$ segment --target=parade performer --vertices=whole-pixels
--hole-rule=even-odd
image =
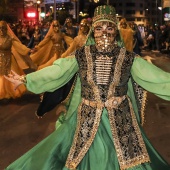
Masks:
[[[33,54],[30,55],[30,56],[33,61],[38,67],[38,69],[41,69],[47,66],[53,65],[52,64],[53,62],[60,57],[61,57],[61,55],[65,50],[63,41],[65,41],[69,47],[73,40],[71,37],[67,36],[63,33],[60,30],[60,25],[58,20],[54,20],[51,25],[48,32],[43,40],[36,46],[35,46]]]
[[[141,126],[145,103],[146,95],[146,90],[151,92],[164,99],[170,100],[170,73],[165,72],[137,55],[128,51],[124,48],[119,47],[115,41],[115,37],[118,29],[115,9],[111,6],[103,5],[96,8],[94,14],[91,33],[88,37],[86,45],[77,50],[74,56],[56,60],[53,65],[33,73],[28,74],[24,77],[19,76],[13,72],[6,78],[13,83],[15,88],[24,83],[29,91],[36,93],[41,93],[45,91],[53,91],[67,83],[77,72],[78,74],[77,80],[70,101],[69,107],[64,121],[54,132],[25,154],[6,168],[6,170],[28,170],[32,169],[51,170],[111,170],[169,170],[170,166],[166,162],[155,150],[147,138]]]
[[[129,24],[130,28],[134,31],[133,40],[133,52],[137,53],[135,54],[141,55],[141,47],[144,46],[143,40],[141,34],[141,33],[136,23],[132,22],[130,23]]]
[[[66,18],[64,25],[62,29],[62,33],[63,31],[66,35],[71,37],[74,38],[76,37],[78,33],[78,29],[77,28],[73,26],[73,23],[72,18],[68,17],[69,18]]]
[[[76,49],[78,49],[84,45],[85,45],[87,38],[87,36],[89,32],[90,28],[90,24],[88,20],[86,19],[82,19],[79,25],[79,29],[78,34],[74,39],[74,40],[70,45],[70,47],[60,56],[63,58],[68,56],[72,53],[76,51]]]
[[[15,72],[21,75],[23,75],[24,74],[23,69],[25,69],[29,67],[35,70],[35,65],[34,65],[29,57],[28,53],[30,52],[30,49],[23,45],[10,28],[5,21],[0,21],[0,100],[3,99],[7,99],[20,97],[26,90],[27,89],[23,86],[20,86],[15,92],[12,85],[11,87],[11,83],[4,78],[4,75],[8,75],[9,74],[11,69],[14,70],[15,70]]]
[[[43,40],[43,35],[41,30],[39,26],[37,25],[35,25],[34,32],[30,39],[30,41],[27,46],[27,47],[32,49],[37,45]]]
[[[74,82],[76,78],[76,74],[67,84],[58,89],[53,92],[45,92],[41,97],[40,106],[39,104],[38,108],[36,112],[36,116],[39,118],[43,118],[41,117],[53,109],[57,106],[58,106],[56,110],[56,115],[59,116],[61,112],[62,112],[64,115],[66,111],[66,107],[68,100],[69,102],[69,94],[71,94],[71,90],[74,85]],[[67,57],[72,54],[78,49],[84,45],[85,45],[89,31],[91,26],[88,20],[86,19],[82,19],[80,23],[79,29],[78,36],[76,36],[70,46],[61,56],[63,58]]]
[[[134,46],[134,37],[135,31],[133,31],[131,27],[129,25],[125,18],[122,18],[119,23],[119,31],[122,39],[124,43],[125,48],[129,51],[132,52],[133,52]]]

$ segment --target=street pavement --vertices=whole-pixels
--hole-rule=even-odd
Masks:
[[[0,101],[0,170],[2,170],[19,157],[34,146],[43,139],[55,130],[55,124],[57,117],[55,113],[55,109],[45,115],[42,119],[38,119],[35,115],[35,112],[38,106],[40,100],[39,96],[28,92],[25,95],[18,99],[12,100],[5,102]],[[153,145],[166,161],[170,164],[170,106],[170,102],[161,99],[150,93],[148,93],[148,96],[146,108],[144,129],[148,137]],[[159,67],[165,71],[170,72],[170,56],[163,54],[147,51],[142,51],[142,56],[148,55],[153,58],[152,63]]]

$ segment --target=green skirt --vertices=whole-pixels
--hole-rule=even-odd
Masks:
[[[72,143],[74,134],[76,126],[77,114],[76,111],[71,115],[70,115],[68,119],[57,128],[53,133],[43,140],[37,145],[6,168],[6,170],[69,170],[65,167],[65,163]],[[113,139],[109,123],[108,115],[106,110],[104,109],[101,120],[99,128],[94,140],[90,148],[78,166],[76,170],[120,170],[119,164],[114,146],[114,139]],[[170,170],[170,167],[161,157],[155,150],[150,143],[143,132],[142,133],[143,137],[151,160],[151,162],[138,165],[128,169],[129,170]]]
[[[65,165],[69,151],[71,147],[76,127],[77,121],[77,109],[79,104],[81,100],[81,86],[79,78],[76,84],[75,88],[70,101],[69,106],[65,120],[61,123],[60,118],[57,122],[57,127],[55,131],[50,135],[14,162],[7,167],[6,170],[68,170]],[[114,145],[114,140],[112,136],[107,110],[104,108],[102,115],[99,127],[96,135],[92,144],[82,160],[76,169],[79,170],[120,170],[119,163],[117,157],[116,151]],[[127,170],[170,170],[170,166],[168,164],[156,151],[150,143],[146,136],[141,127],[141,133],[143,137],[151,162],[140,164],[136,166],[130,168]]]

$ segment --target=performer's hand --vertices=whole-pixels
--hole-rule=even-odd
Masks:
[[[32,49],[29,51],[32,53],[34,53],[38,51],[38,46],[37,45]]]
[[[31,52],[32,54],[36,52],[37,50],[38,49],[34,48],[30,50],[30,54]]]
[[[64,104],[60,104],[57,106],[56,113],[57,117],[59,117],[61,113],[62,113],[66,114],[67,110],[65,105]]]
[[[152,60],[155,60],[155,58],[149,56],[145,56],[142,58],[148,61],[148,62],[152,63]]]
[[[27,81],[25,81],[25,76],[21,76],[17,74],[17,73],[12,70],[11,71],[10,75],[9,73],[8,76],[4,76],[6,75],[3,76],[9,81],[14,84],[14,89],[16,90],[17,89],[19,85],[23,84]]]

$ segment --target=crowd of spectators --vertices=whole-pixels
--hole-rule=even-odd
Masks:
[[[170,54],[170,22],[160,26],[157,25],[155,26],[148,25],[150,26],[144,26],[138,25],[137,28],[138,28],[138,32],[140,32],[143,43],[139,43],[141,44],[140,48],[142,49],[140,50],[148,50],[150,51],[163,53]],[[30,47],[30,41],[32,40],[36,29],[39,29],[39,41],[41,41],[45,36],[48,31],[49,28],[51,23],[49,22],[45,23],[41,22],[37,23],[27,22],[17,22],[19,23],[12,24],[10,25],[12,29],[16,35],[24,45]],[[75,25],[73,25],[75,29],[74,32],[78,32],[78,25],[76,22],[75,24],[73,23]],[[65,31],[69,32],[69,30],[66,30],[66,28],[66,24],[60,27],[63,32],[65,29]],[[68,19],[66,19],[66,21],[71,21]]]
[[[167,24],[159,26],[158,25],[154,26],[149,26],[142,29],[141,28],[141,33],[143,30],[142,36],[144,43],[143,50],[150,50],[154,52],[159,52],[163,53],[170,54],[170,23],[167,23]]]

